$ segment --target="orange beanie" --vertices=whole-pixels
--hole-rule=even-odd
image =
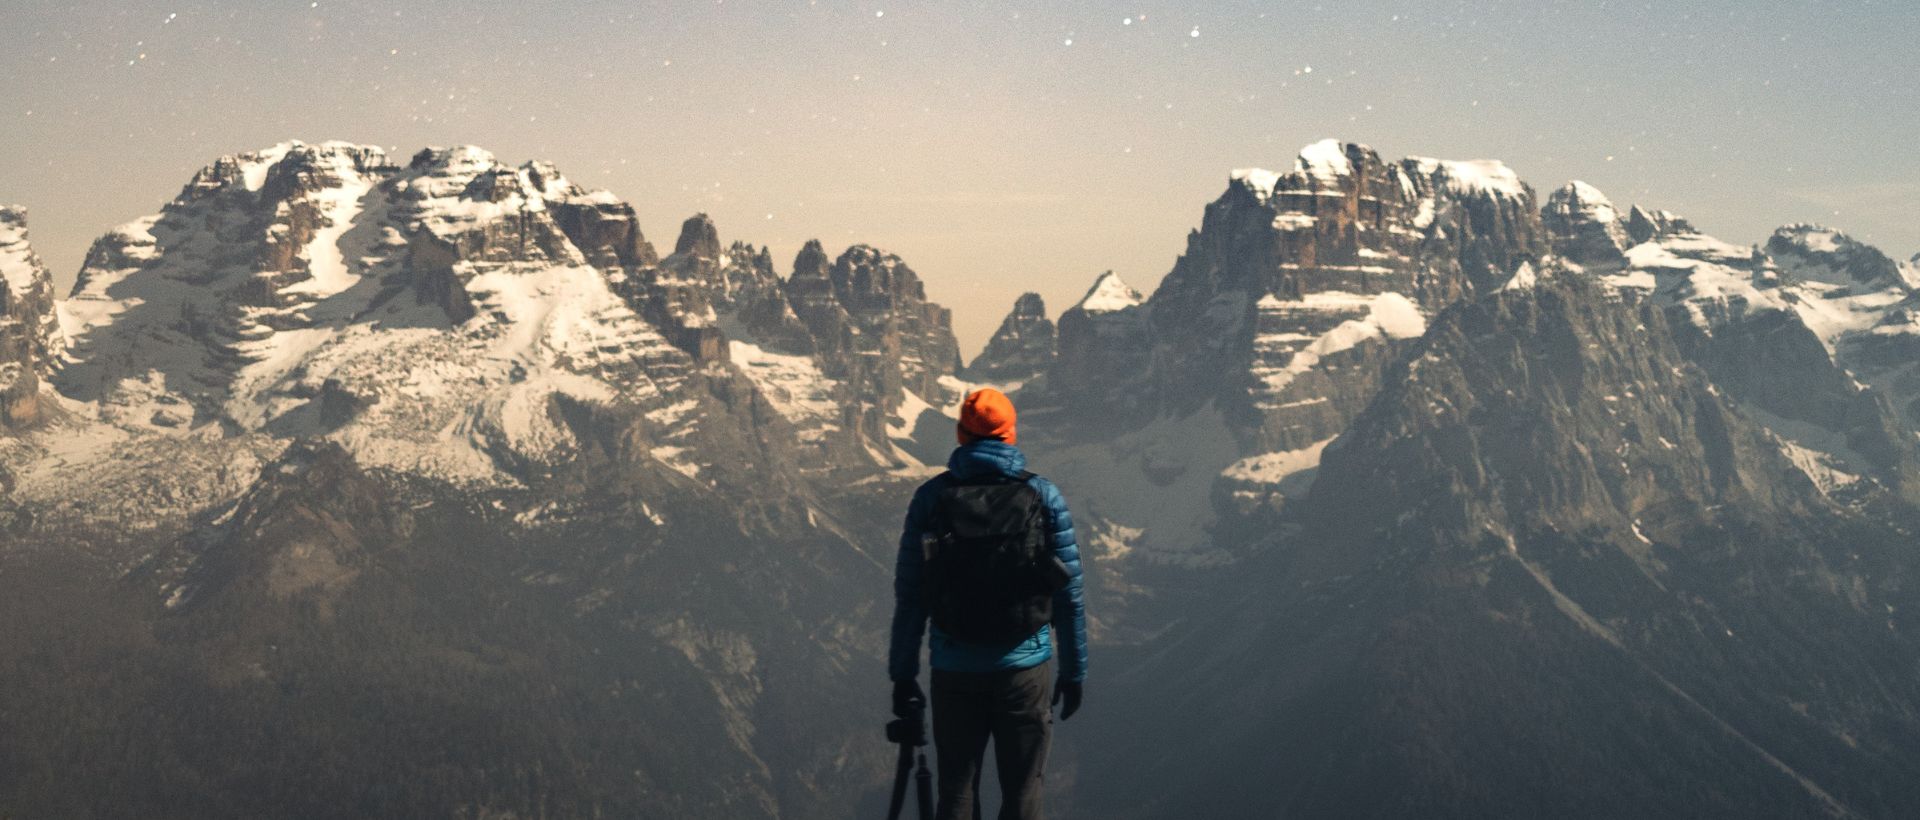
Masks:
[[[1004,394],[994,388],[983,388],[969,394],[962,403],[958,425],[963,432],[979,438],[994,439],[1011,444],[1017,443],[1016,412],[1012,403]]]

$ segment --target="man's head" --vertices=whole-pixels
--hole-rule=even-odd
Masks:
[[[1002,441],[1009,444],[1017,444],[1016,412],[1012,403],[1004,394],[994,388],[982,388],[969,394],[962,403],[957,429],[958,442],[964,445],[983,439]]]

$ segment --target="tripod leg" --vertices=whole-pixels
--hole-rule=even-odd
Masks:
[[[898,820],[903,810],[909,779],[912,775],[913,759],[912,747],[906,744],[901,744],[895,779],[893,785],[888,816],[888,820]],[[923,807],[922,818],[929,817]],[[924,758],[921,765],[924,767]],[[926,804],[923,798],[922,805]]]

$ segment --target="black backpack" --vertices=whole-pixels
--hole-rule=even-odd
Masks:
[[[1006,644],[1028,638],[1052,619],[1052,595],[1064,570],[1049,550],[1045,501],[1027,482],[1034,475],[1024,472],[1013,478],[995,476],[984,481],[950,484],[937,496],[922,543],[926,608],[934,624],[949,637],[969,643]]]

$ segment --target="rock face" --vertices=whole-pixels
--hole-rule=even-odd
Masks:
[[[1920,655],[1886,614],[1907,610],[1916,563],[1898,528],[1860,523],[1825,495],[1681,353],[1657,305],[1623,303],[1602,286],[1550,275],[1535,285],[1481,297],[1442,311],[1422,340],[1392,365],[1386,385],[1327,452],[1302,511],[1307,530],[1235,573],[1247,582],[1223,595],[1240,634],[1228,641],[1194,640],[1217,622],[1172,634],[1120,697],[1146,704],[1180,696],[1187,706],[1090,737],[1086,771],[1103,772],[1125,760],[1160,773],[1151,785],[1106,778],[1082,791],[1098,816],[1247,816],[1392,813],[1405,805],[1446,817],[1579,813],[1595,799],[1628,814],[1901,814],[1920,794],[1886,779],[1913,762],[1911,704],[1920,691],[1906,670]],[[1845,693],[1798,711],[1798,691]],[[1719,783],[1710,793],[1674,789],[1669,783]]]
[[[1551,194],[1542,211],[1542,223],[1551,238],[1553,252],[1564,260],[1587,268],[1606,269],[1617,268],[1625,264],[1624,251],[1629,244],[1626,222],[1606,196],[1589,184],[1575,180]]]
[[[413,523],[408,511],[392,506],[384,488],[359,469],[345,449],[331,442],[296,442],[263,470],[260,477],[224,519],[189,541],[179,579],[163,585],[168,609],[188,607],[222,596],[261,597],[282,601],[304,599],[325,607],[373,561],[373,554],[396,546],[410,537]],[[245,608],[244,601],[228,602]]]
[[[1463,294],[1490,289],[1504,283],[1522,263],[1536,264],[1546,251],[1546,237],[1530,190],[1502,164],[1485,161],[1459,162],[1414,158],[1388,164],[1367,146],[1328,140],[1306,147],[1287,173],[1246,168],[1232,173],[1227,191],[1206,209],[1200,229],[1189,236],[1187,249],[1145,307],[1157,391],[1186,409],[1209,400],[1263,432],[1254,437],[1275,446],[1273,429],[1301,429],[1284,409],[1306,396],[1289,394],[1268,375],[1305,363],[1297,353],[1350,321],[1368,323],[1372,298],[1390,292],[1425,315]],[[1353,349],[1350,331],[1322,346]],[[1096,378],[1090,373],[1066,376],[1067,384]],[[1057,372],[1071,366],[1064,354]],[[1319,432],[1330,436],[1338,422]]]
[[[961,368],[958,346],[951,331],[951,311],[927,300],[919,276],[896,255],[865,245],[854,245],[836,259],[831,272],[832,289],[859,331],[855,351],[865,357],[877,352],[897,370],[899,382],[924,397],[941,393],[940,378],[954,374]],[[883,395],[893,394],[890,383]]]
[[[1627,226],[1628,235],[1632,243],[1638,244],[1656,240],[1673,233],[1689,233],[1695,230],[1685,219],[1668,211],[1644,209],[1636,205],[1630,211]]]
[[[1027,292],[1017,298],[1012,308],[979,356],[966,368],[965,375],[968,380],[1017,387],[1045,372],[1052,364],[1055,357],[1055,325],[1047,316],[1044,301],[1038,293]]]
[[[841,817],[886,774],[853,698],[848,670],[877,664],[873,592],[886,587],[878,561],[897,518],[891,495],[922,466],[898,445],[953,386],[959,361],[947,314],[900,258],[864,245],[802,269],[783,282],[765,248],[722,243],[710,218],[692,217],[665,259],[647,241],[627,202],[574,184],[548,163],[503,164],[476,147],[424,149],[402,165],[365,145],[291,143],[212,162],[157,214],[116,229],[93,245],[72,295],[56,310],[49,277],[27,248],[18,212],[0,217],[0,432],[0,559],[41,551],[99,561],[105,600],[136,599],[114,624],[170,642],[127,656],[165,668],[149,695],[165,702],[214,702],[207,687],[300,687],[320,700],[380,678],[394,708],[365,724],[333,713],[323,733],[254,715],[184,727],[118,714],[102,689],[72,691],[102,722],[138,725],[135,745],[163,758],[184,743],[207,771],[240,771],[254,754],[373,783],[434,752],[383,745],[376,735],[446,736],[449,702],[565,700],[525,732],[495,723],[453,744],[472,751],[449,781],[395,788],[362,809],[373,814],[537,813],[544,788],[568,793],[544,809],[570,814]],[[223,792],[186,811],[202,816],[318,812],[309,795],[269,789],[245,807]],[[58,746],[12,712],[0,717],[0,759]],[[598,734],[592,761],[541,739],[563,725]],[[60,650],[74,663],[94,664],[110,646],[76,639]],[[580,779],[515,791],[530,770],[581,772]],[[127,809],[104,795],[66,804],[114,815]],[[338,758],[343,745],[390,749],[358,763]],[[670,749],[632,739],[682,737]]]
[[[349,792],[370,816],[840,817],[878,813],[888,769],[860,678],[879,668],[902,500],[950,450],[962,372],[947,314],[904,260],[875,247],[804,245],[783,279],[770,254],[695,214],[661,257],[619,198],[573,184],[549,163],[502,164],[478,148],[428,149],[397,165],[374,147],[292,144],[215,161],[162,210],[96,242],[72,298],[57,304],[12,211],[0,211],[0,407],[0,622],[0,656],[47,660],[0,667],[0,771],[67,771],[78,785],[114,775],[70,770],[102,736],[159,767],[125,789],[0,789],[0,816],[125,815],[158,804],[192,817],[326,815]],[[1831,229],[1788,225],[1759,247],[1723,243],[1664,210],[1618,209],[1589,185],[1570,183],[1541,204],[1503,164],[1382,158],[1362,145],[1309,145],[1285,172],[1236,171],[1151,298],[1106,272],[1055,323],[1028,293],[964,377],[1016,389],[1030,463],[1068,493],[1089,565],[1095,651],[1126,658],[1105,696],[1122,719],[1060,736],[1057,763],[1075,816],[1447,815],[1916,815],[1920,524],[1920,274]],[[261,759],[313,774],[261,785]]]
[[[1731,245],[1700,233],[1681,217],[1636,208],[1637,220],[1660,227],[1625,252],[1626,268],[1589,270],[1629,300],[1651,299],[1665,307],[1682,351],[1787,444],[1789,454],[1829,491],[1852,497],[1878,484],[1911,501],[1920,501],[1920,449],[1911,433],[1916,386],[1911,382],[1914,331],[1901,306],[1913,301],[1913,292],[1889,258],[1838,233],[1810,225],[1787,226],[1774,233],[1765,250]]]
[[[1856,241],[1842,232],[1807,223],[1798,223],[1777,229],[1765,245],[1765,252],[1782,267],[1799,279],[1868,290],[1909,287],[1896,263],[1876,248]]]
[[[38,423],[42,415],[40,381],[49,373],[63,341],[57,321],[51,275],[32,250],[26,232],[26,211],[18,206],[0,207],[0,433]]]
[[[367,466],[410,470],[458,481],[513,483],[520,471],[567,461],[597,434],[581,424],[599,408],[638,419],[664,455],[687,449],[673,441],[682,434],[751,441],[752,422],[708,398],[710,377],[626,302],[554,219],[567,206],[574,225],[612,200],[569,183],[548,165],[506,167],[476,148],[428,149],[399,169],[370,147],[294,144],[209,165],[161,214],[121,227],[95,244],[67,306],[73,347],[54,384],[72,399],[98,403],[105,422],[139,433],[171,433],[216,425],[230,435],[329,435]],[[698,407],[710,417],[696,425],[684,414]],[[600,245],[594,255],[616,259],[621,253]]]
[[[1758,426],[1740,417],[1699,368],[1686,361],[1657,306],[1616,304],[1607,289],[1563,274],[1526,289],[1461,304],[1449,312],[1390,375],[1383,392],[1326,455],[1312,497],[1316,513],[1352,525],[1369,516],[1367,531],[1432,525],[1447,539],[1472,542],[1491,526],[1603,531],[1623,545],[1642,542],[1632,531],[1661,536],[1682,526],[1658,519],[1669,515],[1688,523],[1709,508],[1725,504],[1769,519],[1822,508],[1821,495],[1804,474],[1791,468]],[[1415,496],[1439,491],[1463,506],[1423,505]],[[1378,519],[1386,510],[1425,509],[1417,520]]]
[[[1152,337],[1146,319],[1145,299],[1110,270],[1098,277],[1081,300],[1061,314],[1058,325],[1056,362],[1047,377],[1047,389],[1075,406],[1077,412],[1134,413],[1146,398],[1137,388],[1151,376]],[[1109,397],[1118,398],[1120,403],[1109,403]]]
[[[1104,276],[1084,304],[1061,315],[1057,360],[1027,402],[1056,408],[1082,436],[1108,440],[1168,419],[1221,417],[1230,445],[1196,448],[1211,455],[1154,471],[1167,480],[1194,482],[1217,509],[1205,520],[1151,513],[1145,505],[1127,505],[1112,523],[1125,531],[1162,532],[1158,542],[1210,540],[1209,531],[1271,527],[1273,514],[1310,479],[1320,446],[1338,434],[1378,388],[1381,369],[1402,343],[1420,335],[1430,314],[1462,296],[1500,288],[1520,270],[1538,268],[1549,244],[1532,191],[1508,167],[1493,161],[1451,161],[1414,157],[1390,163],[1365,145],[1327,140],[1305,147],[1284,173],[1251,168],[1232,171],[1225,193],[1206,207],[1198,230],[1151,298],[1140,302]],[[1122,470],[1110,456],[1085,459],[1084,482]],[[1141,495],[1165,495],[1166,487],[1151,482],[1136,489]]]

